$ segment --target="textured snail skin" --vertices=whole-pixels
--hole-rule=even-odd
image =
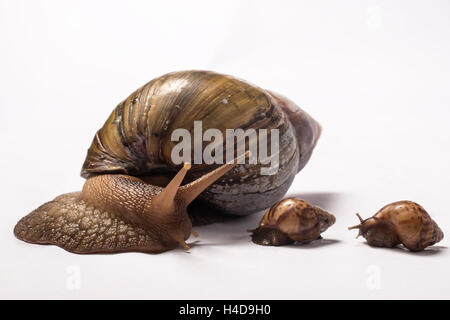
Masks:
[[[187,207],[202,191],[236,165],[234,160],[186,185],[179,186],[191,165],[185,165],[165,188],[151,185],[135,177],[123,175],[102,175],[89,178],[81,191],[62,195],[41,206],[19,221],[14,230],[16,237],[26,242],[38,244],[53,244],[75,253],[111,253],[131,251],[158,253],[176,248],[180,244],[188,251],[188,246],[185,242],[193,232],[192,225],[187,213]]]
[[[411,201],[399,201],[387,205],[380,210],[372,217],[364,220],[358,215],[361,223],[356,226],[350,227],[349,230],[355,229],[359,229],[358,237],[361,235],[366,239],[369,245],[377,247],[393,247],[402,244],[411,251],[421,251],[430,246],[442,240],[444,236],[442,231],[421,205]]]
[[[261,175],[260,168],[268,165],[255,164],[236,167],[206,190],[200,197],[210,210],[232,215],[245,215],[265,209],[281,199],[287,191],[295,176],[307,163],[321,133],[320,125],[291,101],[286,98],[230,76],[207,71],[185,71],[166,74],[151,81],[134,92],[114,109],[104,125],[96,134],[90,147],[81,172],[82,176],[86,178],[100,174],[122,174],[138,176],[145,180],[151,178],[160,171],[176,172],[177,166],[171,162],[171,150],[178,142],[171,141],[171,135],[174,129],[187,129],[193,135],[194,121],[202,120],[203,131],[212,128],[219,129],[225,138],[225,129],[268,129],[279,129],[279,169],[275,175]],[[212,168],[205,164],[195,164],[186,176],[186,181],[193,181]],[[250,141],[249,144],[255,144],[259,141]]]
[[[296,242],[303,244],[307,244],[321,237],[320,235],[337,221],[334,216],[320,208],[312,205],[303,200],[295,198],[286,198],[272,206],[263,217],[259,224],[258,228],[254,230],[250,230],[253,242],[260,245],[277,246],[284,245]]]
[[[168,246],[163,244],[156,236],[142,228],[128,223],[105,210],[100,210],[80,199],[80,191],[59,196],[52,201],[44,204],[19,221],[14,230],[16,237],[24,241],[35,244],[51,244],[59,246],[73,253],[109,253],[129,251],[140,251],[152,253],[162,252],[168,250]]]

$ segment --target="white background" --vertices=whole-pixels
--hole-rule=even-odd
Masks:
[[[414,254],[401,249],[374,249],[346,228],[357,223],[356,212],[367,218],[387,203],[404,199],[414,200],[424,206],[445,232],[450,235],[450,127],[450,1],[153,1],[1,1],[0,5],[0,136],[2,140],[0,164],[0,298],[289,298],[450,298],[450,256],[447,239],[422,253]],[[252,244],[245,230],[256,226],[261,214],[228,223],[196,228],[201,236],[188,254],[181,249],[159,255],[133,253],[83,256],[71,254],[57,247],[30,245],[15,239],[12,232],[16,222],[38,206],[60,194],[81,189],[84,180],[78,175],[93,135],[117,104],[144,83],[167,72],[186,69],[207,69],[234,75],[286,95],[306,110],[323,125],[324,132],[311,161],[295,180],[289,192],[335,213],[338,222],[324,234],[325,239],[308,246],[264,247]]]

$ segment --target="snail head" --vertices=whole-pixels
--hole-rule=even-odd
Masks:
[[[316,213],[318,217],[319,221],[320,229],[321,234],[323,232],[333,225],[336,221],[336,220],[335,216],[324,210],[318,207],[315,207]]]
[[[357,212],[357,216],[360,221],[360,224],[353,226],[348,228],[348,230],[358,229],[359,231],[357,237],[362,236],[367,240],[370,245],[379,247],[383,247],[387,246],[390,247],[394,246],[399,242],[395,228],[395,226],[390,222],[384,219],[379,218],[374,216],[364,220]]]

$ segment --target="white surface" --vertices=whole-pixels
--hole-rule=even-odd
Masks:
[[[413,254],[400,249],[373,249],[345,228],[357,222],[356,211],[367,217],[389,202],[408,198],[422,204],[448,235],[450,231],[450,154],[449,145],[450,89],[450,3],[446,1],[259,1],[116,1],[6,1],[0,0],[0,135],[3,141],[1,152],[0,298],[395,298],[450,298],[448,238],[423,253]],[[60,194],[81,189],[83,182],[79,172],[91,139],[114,107],[137,87],[164,73],[184,69],[208,69],[235,75],[284,94],[300,105],[324,125],[324,133],[309,164],[297,177],[289,192],[334,212],[338,222],[324,235],[325,239],[309,246],[263,247],[252,244],[245,230],[256,225],[260,214],[230,223],[196,228],[201,237],[188,254],[178,250],[158,255],[135,254],[78,256],[56,247],[25,244],[14,238],[12,231],[17,220],[41,204]]]

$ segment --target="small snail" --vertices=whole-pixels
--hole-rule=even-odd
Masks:
[[[266,213],[261,220],[258,229],[250,230],[253,243],[261,245],[281,246],[295,242],[303,244],[307,244],[322,237],[320,235],[335,223],[335,217],[331,214],[316,206],[310,204],[303,200],[294,198],[286,198],[272,206]]]
[[[235,166],[236,160],[230,162],[186,185],[180,186],[184,177],[191,166],[187,163],[183,167],[165,188],[153,186],[138,178],[124,175],[101,175],[88,179],[82,191],[62,195],[43,205],[19,221],[14,230],[15,235],[26,242],[42,244],[53,244],[75,253],[106,253],[130,251],[157,253],[176,248],[179,244],[189,251],[189,247],[185,242],[192,234],[196,236],[187,213],[187,207],[202,191]]]
[[[316,121],[286,98],[230,76],[207,71],[185,71],[166,74],[151,81],[134,92],[116,107],[103,126],[95,135],[82,168],[81,175],[87,179],[81,192],[62,195],[43,205],[18,222],[14,230],[15,234],[19,239],[32,243],[55,244],[75,253],[116,252],[131,251],[162,252],[173,248],[180,244],[186,247],[185,241],[189,235],[192,223],[185,214],[188,202],[194,202],[187,210],[192,219],[192,209],[201,203],[200,216],[206,220],[218,213],[230,215],[245,215],[265,209],[283,197],[296,175],[307,163],[320,136],[321,128]],[[217,169],[217,165],[193,161],[191,170],[186,166],[180,169],[182,163],[173,163],[171,153],[177,142],[172,141],[173,130],[182,129],[195,135],[195,124],[200,120],[203,132],[212,129],[223,133],[230,129],[278,131],[279,135],[277,158],[277,171],[270,175],[261,174],[264,163],[249,163],[234,167],[231,163]],[[223,145],[224,154],[241,155],[235,144],[229,145],[224,141],[213,141]],[[258,135],[257,139],[244,140],[249,150],[261,142]],[[190,160],[196,158],[196,145],[192,140]],[[187,185],[179,187],[184,175]],[[200,147],[204,148],[206,143],[202,141]],[[270,144],[272,137],[267,135]],[[220,163],[227,163],[224,158]]]
[[[431,218],[424,208],[418,204],[410,201],[399,201],[387,205],[377,212],[373,217],[363,220],[359,214],[357,215],[361,223],[360,224],[349,228],[349,230],[358,229],[359,231],[358,237],[361,235],[366,239],[369,245],[377,247],[393,247],[402,244],[411,251],[422,251],[427,247],[439,242],[443,239],[443,233],[436,223]]]

